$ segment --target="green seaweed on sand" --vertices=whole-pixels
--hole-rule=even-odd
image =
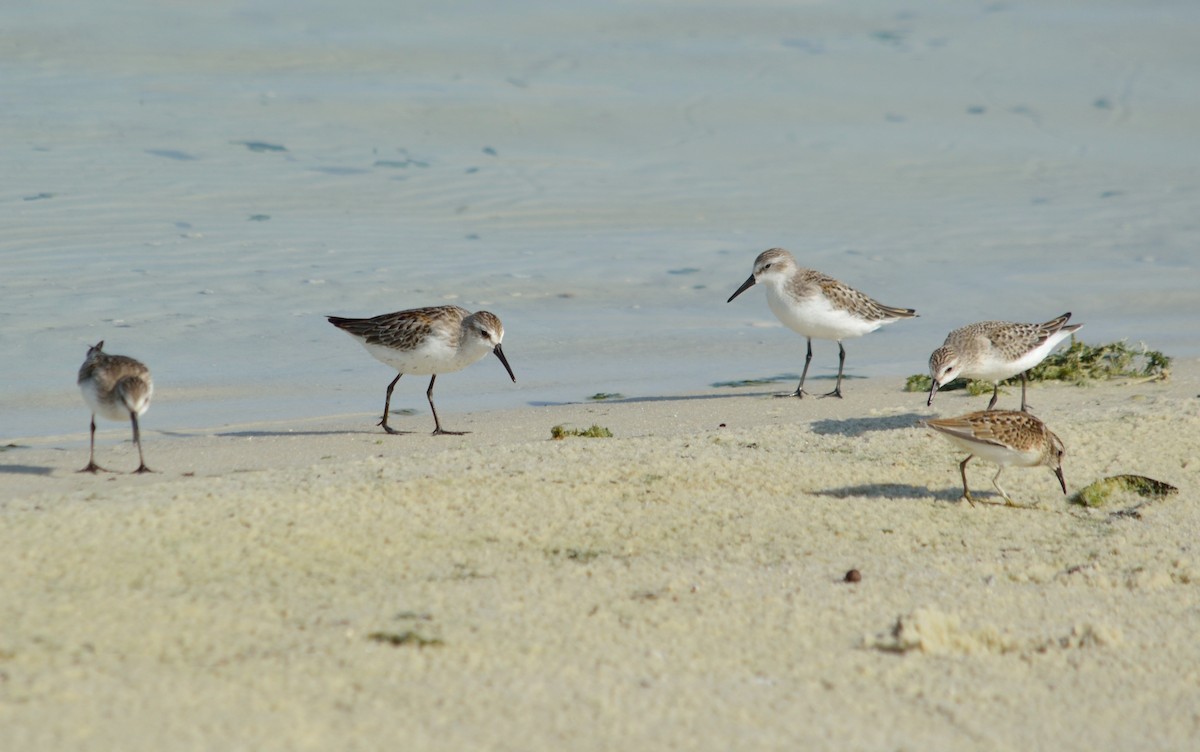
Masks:
[[[1123,474],[1098,480],[1079,490],[1069,499],[1070,503],[1092,508],[1098,508],[1107,505],[1112,495],[1123,491],[1132,492],[1147,498],[1163,498],[1177,493],[1178,489],[1170,484],[1143,476],[1130,474]]]
[[[939,392],[967,389],[973,396],[982,393],[980,385],[986,386],[986,391],[991,391],[992,387],[990,383],[981,381],[973,381],[963,378],[956,378],[939,388]],[[909,392],[928,392],[932,385],[932,377],[927,374],[913,374],[907,378],[904,391]]]
[[[993,385],[989,382],[978,380],[963,380],[960,388],[965,388],[971,396],[978,396],[986,394],[991,394],[994,390]],[[1012,378],[1001,383],[1002,386],[1015,382]]]
[[[587,398],[590,400],[597,401],[623,399],[625,395],[618,393],[611,393],[599,392]]]
[[[908,377],[905,384],[904,391],[909,392],[928,392],[932,386],[932,378],[927,374],[913,374]],[[939,390],[944,391],[960,380],[956,380]]]
[[[1027,376],[1030,381],[1065,381],[1076,383],[1092,380],[1105,380],[1121,378],[1130,378],[1148,381],[1168,380],[1170,373],[1171,358],[1159,351],[1151,350],[1144,344],[1132,348],[1123,341],[1093,346],[1072,338],[1070,346],[1066,349],[1052,354],[1028,372]],[[1015,378],[1004,383],[1018,383]]]
[[[440,647],[445,644],[441,639],[426,637],[412,630],[402,632],[385,632],[379,631],[370,633],[367,638],[372,641],[396,647],[405,646],[411,646],[419,648],[434,647]]]
[[[594,424],[586,429],[577,429],[567,428],[562,424],[551,427],[551,438],[555,440],[560,440],[570,437],[599,438],[609,438],[613,437],[612,432],[607,428]]]

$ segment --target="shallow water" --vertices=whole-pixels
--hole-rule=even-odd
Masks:
[[[0,195],[0,340],[7,362],[0,390],[3,438],[81,434],[87,420],[73,380],[89,344],[142,358],[156,374],[156,401],[143,425],[153,431],[329,414],[378,412],[390,372],[322,319],[325,314],[358,316],[450,301],[501,316],[516,386],[492,358],[438,381],[441,413],[580,400],[600,391],[635,396],[687,393],[720,381],[799,372],[804,340],[777,325],[757,289],[726,305],[759,251],[774,245],[891,305],[916,307],[922,315],[846,344],[848,373],[902,377],[924,370],[928,354],[954,326],[985,318],[1043,320],[1070,309],[1088,342],[1127,338],[1183,358],[1199,356],[1200,151],[1194,145],[1200,126],[1200,7],[1193,3],[915,3],[898,12],[894,3],[524,3],[519,12],[490,3],[263,2],[175,4],[94,2],[65,14],[53,3],[0,8],[5,190]],[[424,377],[403,378],[393,403],[428,423]],[[836,372],[836,344],[817,341],[811,378]]]

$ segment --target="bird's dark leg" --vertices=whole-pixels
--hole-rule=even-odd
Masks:
[[[994,382],[994,388],[993,395],[986,409],[989,411],[993,409],[998,400],[998,394],[999,382]]]
[[[968,455],[962,462],[960,465],[960,470],[964,487],[963,498],[966,499],[971,506],[974,506],[974,501],[969,491],[965,469],[967,464],[973,457],[973,455]]]
[[[90,429],[90,442],[89,461],[87,465],[77,472],[89,472],[94,474],[98,472],[111,472],[97,465],[94,461],[94,438],[96,427],[94,413],[91,418]]]
[[[387,388],[386,392],[384,412],[380,422],[376,425],[383,427],[386,432],[390,434],[397,434],[406,433],[391,428],[388,424],[388,419],[390,411],[390,402],[394,388],[403,374],[399,374],[393,379]]]
[[[1030,408],[1026,401],[1026,392],[1027,380],[1026,373],[1022,372],[1020,375],[1022,384],[1022,394],[1020,411],[1025,412],[1029,412]]]
[[[807,338],[806,358],[800,381],[798,387],[793,393],[775,395],[779,397],[790,397],[803,398],[806,393],[803,388],[806,378],[807,373],[812,357],[811,338]]]
[[[835,389],[826,394],[822,397],[832,397],[842,398],[841,389],[845,356],[844,348],[840,340],[838,341],[839,349],[839,369]]]
[[[451,431],[445,430],[440,426],[440,422],[434,404],[432,394],[436,377],[435,373],[431,378],[427,392],[427,398],[431,408],[435,422],[435,429],[432,435],[462,435],[469,432]]]
[[[149,473],[154,472],[145,465],[144,458],[140,441],[140,435],[139,426],[136,413],[131,411],[131,418],[133,434],[133,438],[139,453],[139,467],[133,472],[136,474]]]

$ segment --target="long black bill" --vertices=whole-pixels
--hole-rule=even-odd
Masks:
[[[516,380],[512,370],[499,344],[493,350],[494,353],[499,359],[505,368],[514,384]]]
[[[1065,481],[1061,465],[1056,467],[1054,471],[1057,478],[1062,488],[1064,496],[1067,492]]]
[[[939,387],[939,383],[935,380],[931,379],[931,387],[929,395],[927,402],[927,406],[931,406],[934,397]]]
[[[753,274],[727,299],[727,303],[730,302],[737,297],[743,292],[754,285],[757,282]]]

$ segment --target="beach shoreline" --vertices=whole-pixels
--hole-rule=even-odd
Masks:
[[[632,746],[995,749],[1031,747],[1181,749],[1200,727],[1194,707],[1194,590],[1200,578],[1194,447],[1200,444],[1200,366],[1188,360],[1165,382],[1030,386],[1029,401],[1067,445],[1065,469],[1071,493],[1096,478],[1131,471],[1178,486],[1178,495],[1149,503],[1135,516],[1113,515],[1139,499],[1094,511],[1067,504],[1048,468],[1006,470],[1005,486],[1026,509],[1005,508],[989,486],[992,466],[971,467],[976,506],[960,502],[959,451],[918,426],[920,418],[979,410],[988,398],[940,393],[933,409],[892,379],[850,379],[843,399],[774,399],[788,384],[710,390],[701,394],[442,416],[462,437],[432,437],[429,414],[396,416],[407,435],[385,436],[368,414],[197,431],[164,431],[145,421],[143,439],[152,477],[77,474],[87,447],[52,441],[0,453],[0,477],[10,492],[0,509],[0,563],[10,580],[0,610],[0,721],[20,749],[311,748],[374,748],[402,738],[410,749],[603,749]],[[126,436],[107,430],[97,442],[100,465],[131,470],[137,457]],[[594,423],[612,430],[613,438],[550,440],[554,424],[585,429]]]
[[[0,215],[0,307],[6,374],[0,382],[0,748],[8,750],[659,750],[1189,750],[1197,747],[1200,386],[1197,265],[1200,150],[1199,4],[1193,3],[650,3],[178,3],[98,2],[0,5],[6,211]],[[1168,382],[1030,385],[1032,410],[1065,442],[1068,490],[1114,475],[1139,474],[1179,488],[1164,499],[1118,494],[1103,509],[1072,506],[1049,468],[1007,468],[1002,481],[1021,509],[999,504],[987,462],[968,465],[975,506],[960,501],[962,452],[918,423],[982,409],[988,398],[900,391],[950,330],[972,321],[1041,321],[1070,310],[1089,342],[1144,342],[1176,359]],[[775,399],[798,382],[704,389],[721,380],[801,371],[806,341],[779,323],[759,289],[727,302],[762,250],[774,247],[874,298],[920,314],[847,344],[845,399]],[[433,436],[425,380],[406,375],[394,392],[393,437],[376,426],[391,371],[325,320],[450,303],[500,316],[516,385],[498,362],[462,369],[436,385],[442,424],[467,436]],[[96,462],[120,473],[87,475],[88,415],[74,380],[89,345],[99,342],[150,367],[156,396],[140,424],[149,474],[139,476],[128,421],[99,425]],[[832,389],[839,347],[815,342],[809,391]],[[613,437],[550,439],[555,425],[585,431],[595,424]],[[999,407],[1017,407],[1020,389],[1006,389]],[[629,396],[590,402],[599,389]]]

